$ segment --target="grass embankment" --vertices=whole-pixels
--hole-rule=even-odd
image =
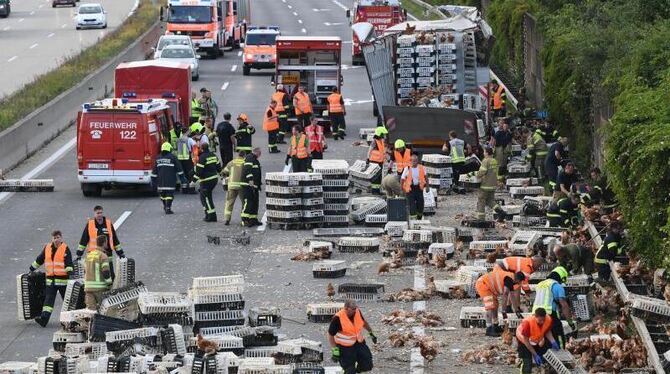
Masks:
[[[94,45],[86,49],[79,54],[69,58],[59,67],[38,77],[32,82],[0,101],[0,131],[4,130],[67,90],[79,83],[88,75],[115,57],[148,30],[158,19],[159,7],[150,0],[141,0],[138,9],[129,17],[125,20],[121,26]]]
[[[407,10],[408,13],[416,17],[420,20],[437,20],[443,18],[438,12],[437,10],[433,10],[425,7],[421,4],[413,0],[402,0],[402,4],[403,8]]]

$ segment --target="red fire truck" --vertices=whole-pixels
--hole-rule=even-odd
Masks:
[[[352,25],[361,22],[366,22],[373,25],[377,35],[381,35],[387,28],[402,22],[407,19],[406,11],[401,7],[400,0],[355,0],[352,10],[347,10],[346,14]],[[365,64],[357,36],[353,32],[352,47],[352,65]]]

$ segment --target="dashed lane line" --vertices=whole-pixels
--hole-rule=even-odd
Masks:
[[[228,88],[229,84],[229,82],[226,82],[221,86],[221,90],[226,90]]]
[[[132,211],[124,211],[120,217],[114,222],[114,229],[117,230],[121,227],[121,226],[127,219],[132,213]]]
[[[237,69],[237,65],[233,65],[231,68],[231,72],[235,72]]]

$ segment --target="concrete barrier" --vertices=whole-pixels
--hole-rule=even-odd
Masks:
[[[10,170],[29,157],[70,126],[76,123],[77,114],[83,103],[106,97],[113,92],[113,81],[115,68],[119,63],[145,59],[152,53],[152,49],[161,34],[161,22],[156,22],[152,27],[115,58],[82,80],[79,84],[64,92],[20,121],[0,133],[0,170]]]

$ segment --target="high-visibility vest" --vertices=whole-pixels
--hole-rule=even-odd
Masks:
[[[263,129],[266,131],[271,131],[278,130],[279,128],[279,123],[278,118],[277,111],[269,106],[264,114],[263,125]],[[268,115],[268,111],[271,112],[269,117]]]
[[[197,117],[201,115],[203,111],[203,110],[198,99],[192,99],[191,104],[191,117]]]
[[[332,113],[343,113],[344,109],[341,103],[342,97],[339,93],[333,93],[327,97],[328,104],[329,104],[328,108],[329,114]]]
[[[106,255],[100,250],[96,248],[87,254],[85,261],[85,270],[84,287],[85,291],[99,291],[108,289],[112,285],[112,281],[111,277],[105,278],[103,275],[103,271],[109,271],[109,261]]]
[[[52,244],[50,243],[45,246],[44,251],[45,257],[44,261],[44,265],[46,272],[46,276],[49,277],[60,276],[60,277],[69,275],[65,267],[65,258],[67,246],[65,243],[61,243],[56,250],[55,254],[52,253]]]
[[[271,99],[275,101],[277,104],[275,110],[277,113],[283,112],[287,109],[283,107],[283,100],[286,93],[285,93],[281,91],[277,91],[272,95]]]
[[[504,290],[504,278],[507,277],[514,279],[514,273],[505,271],[498,267],[494,267],[494,270],[486,274],[481,277],[482,281],[487,287],[494,295],[502,295]]]
[[[169,132],[170,139],[170,143],[172,147],[172,153],[175,154],[176,154],[176,149],[178,137],[177,138],[176,131],[173,129],[172,128]]]
[[[406,178],[402,182],[402,187],[404,192],[408,193],[410,192],[413,184],[413,173],[410,165],[405,169],[407,169],[407,174]],[[419,183],[420,190],[424,190],[426,184],[425,169],[422,165],[418,165]]]
[[[540,347],[544,346],[545,342],[545,336],[547,332],[551,330],[552,324],[552,319],[550,316],[546,316],[544,322],[541,326],[537,323],[535,316],[527,316],[517,328],[517,339],[521,334],[522,327],[525,321],[529,325],[530,329],[530,335],[528,338],[531,345]]]
[[[345,309],[342,309],[334,315],[339,318],[341,329],[334,337],[336,344],[345,347],[351,347],[357,342],[361,344],[364,340],[362,333],[365,323],[362,317],[360,310],[357,309],[354,318],[353,323],[347,315]]]
[[[289,156],[298,158],[299,159],[304,159],[308,157],[308,152],[305,144],[306,142],[306,136],[302,133],[299,140],[296,139],[296,135],[291,137],[291,142],[289,150]]]
[[[308,94],[303,92],[303,93],[299,92],[294,95],[294,99],[296,100],[296,104],[295,111],[296,115],[312,113],[312,105]]]
[[[496,109],[502,109],[502,108],[505,103],[505,101],[503,97],[504,91],[504,87],[500,84],[498,88],[496,91],[493,96],[493,108]]]
[[[95,223],[95,219],[89,219],[88,224],[89,243],[87,249],[90,251],[96,248],[96,241],[98,234],[97,229]],[[105,218],[105,222],[108,234],[108,245],[111,250],[115,250],[114,243],[113,233],[111,220]]]
[[[449,141],[450,147],[450,155],[453,163],[461,163],[465,161],[464,150],[464,141],[460,139],[456,138]]]
[[[247,184],[242,182],[242,171],[244,163],[244,159],[240,157],[234,159],[225,167],[224,171],[228,173],[228,183],[227,185],[229,190],[235,190],[240,189],[242,185],[246,185]]]
[[[308,138],[309,142],[309,151],[323,152],[323,128],[318,125],[310,125],[305,128],[305,132]]]
[[[188,147],[188,139],[186,136],[182,136],[177,139],[176,144],[176,155],[178,160],[189,160],[190,158],[190,153]]]
[[[538,284],[536,287],[536,294],[535,299],[533,305],[532,312],[539,308],[542,308],[546,310],[547,314],[551,314],[553,310],[554,299],[552,291],[553,284],[559,284],[553,279],[546,279]]]
[[[410,150],[406,148],[403,154],[402,154],[396,150],[394,152],[394,160],[396,165],[396,169],[398,173],[403,173],[401,172],[405,169],[403,168],[410,166],[411,162],[411,152]]]
[[[523,272],[527,279],[534,272],[532,259],[530,257],[514,256],[503,258],[502,263],[505,270],[516,273],[517,272]]]
[[[382,163],[384,162],[385,150],[385,146],[383,140],[378,139],[374,139],[374,140],[376,144],[376,149],[372,150],[370,153],[369,161],[372,162],[378,163]]]

